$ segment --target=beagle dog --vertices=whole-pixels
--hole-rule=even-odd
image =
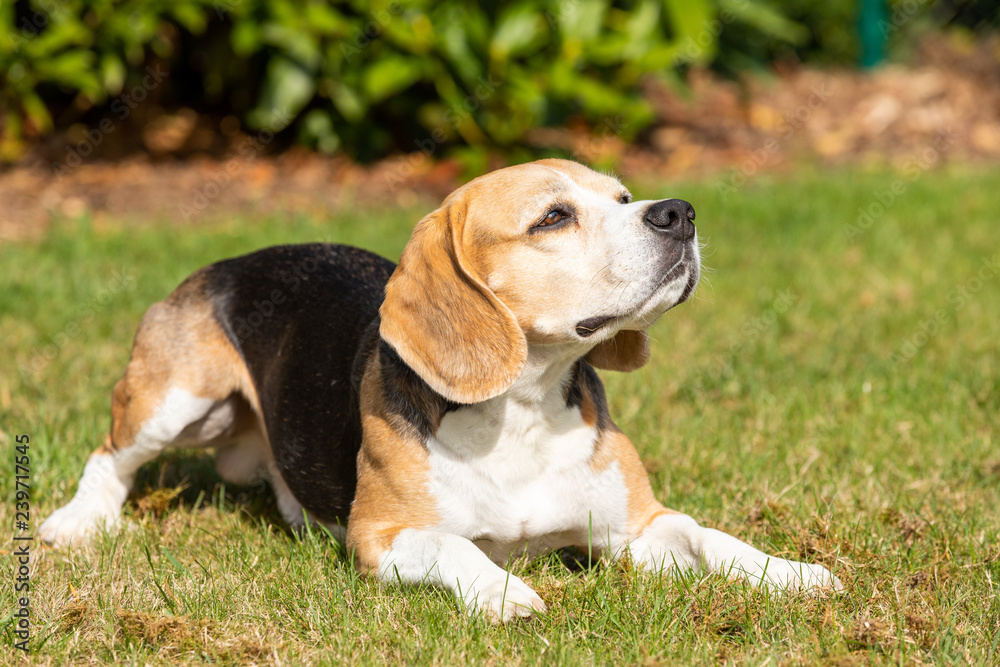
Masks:
[[[693,207],[680,199],[635,202],[620,181],[566,160],[544,160],[491,172],[457,189],[417,225],[397,265],[363,250],[329,243],[274,247],[202,268],[145,313],[124,375],[112,392],[112,432],[87,460],[75,497],[45,521],[39,536],[50,544],[81,543],[97,529],[115,526],[138,468],[168,447],[215,447],[220,477],[241,485],[267,478],[289,525],[319,522],[344,539],[358,569],[387,582],[434,583],[452,591],[468,608],[502,621],[546,610],[544,602],[528,585],[501,567],[510,556],[581,545],[615,558],[627,553],[636,565],[652,571],[704,568],[779,590],[842,586],[823,566],[778,559],[657,502],[635,448],[611,419],[597,368],[626,372],[644,365],[649,354],[646,330],[660,315],[689,298],[699,280],[700,262]]]

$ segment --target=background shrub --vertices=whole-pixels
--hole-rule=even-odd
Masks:
[[[836,0],[817,13],[803,0],[528,0],[483,3],[460,0],[374,0],[370,2],[327,0],[24,0],[0,4],[0,160],[20,157],[31,140],[76,121],[93,126],[105,117],[118,123],[143,97],[166,109],[188,107],[202,113],[237,116],[250,129],[272,132],[327,152],[342,150],[356,158],[368,160],[396,151],[434,151],[440,146],[498,147],[509,150],[523,144],[527,130],[579,119],[590,128],[610,126],[627,140],[652,122],[653,112],[638,90],[643,75],[675,77],[691,64],[712,64],[730,71],[789,52],[807,56],[813,47],[838,63],[854,58],[852,1]]]

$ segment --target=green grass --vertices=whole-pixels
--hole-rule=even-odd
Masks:
[[[83,551],[38,551],[32,575],[33,648],[38,664],[95,663],[346,664],[666,663],[828,664],[993,663],[1000,661],[1000,441],[997,418],[1000,407],[1000,276],[975,281],[983,262],[1000,254],[1000,176],[959,169],[920,176],[858,239],[848,239],[847,226],[903,173],[805,172],[779,181],[761,177],[723,200],[713,181],[664,187],[632,183],[640,196],[679,196],[694,202],[710,269],[694,301],[672,312],[654,328],[652,362],[632,375],[605,374],[613,416],[638,447],[662,501],[775,554],[827,564],[848,586],[844,595],[771,597],[717,577],[674,579],[643,576],[620,564],[575,569],[559,554],[513,566],[547,601],[550,613],[531,622],[498,627],[462,615],[449,595],[437,590],[384,587],[355,575],[339,545],[322,535],[293,536],[283,528],[267,490],[223,487],[206,454],[175,452],[146,467],[126,511],[126,529]],[[70,498],[87,454],[102,441],[109,422],[109,392],[127,360],[131,337],[144,309],[204,263],[273,243],[313,240],[345,241],[397,257],[420,211],[349,211],[337,220],[301,219],[240,220],[199,228],[59,225],[40,242],[0,246],[0,438],[11,481],[14,435],[31,435],[32,527]],[[16,663],[12,619],[0,617],[1,663]],[[2,615],[14,608],[11,558],[4,558]],[[4,485],[5,515],[13,515],[13,481]],[[923,337],[920,323],[936,320],[937,330]]]

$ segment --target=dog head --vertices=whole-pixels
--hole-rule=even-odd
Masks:
[[[626,371],[640,367],[648,358],[647,328],[663,313],[688,298],[697,284],[700,268],[693,207],[680,199],[633,202],[629,191],[617,180],[566,160],[544,160],[490,172],[459,188],[418,224],[387,287],[381,311],[381,335],[436,392],[457,403],[475,403],[501,394],[511,386],[524,368],[529,346],[563,346],[577,351],[596,367]]]

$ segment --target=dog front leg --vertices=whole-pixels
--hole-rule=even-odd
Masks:
[[[378,559],[377,576],[381,581],[414,584],[430,583],[449,589],[463,602],[470,613],[482,612],[493,620],[503,622],[519,617],[530,617],[533,612],[544,612],[546,608],[540,597],[519,578],[497,566],[471,541],[457,535],[431,530],[403,529],[394,537],[390,549]]]
[[[755,586],[764,585],[773,591],[802,590],[826,586],[839,590],[844,587],[835,576],[822,566],[787,560],[767,555],[744,542],[718,530],[700,526],[692,517],[682,514],[661,514],[650,523],[637,538],[630,541],[628,548],[633,560],[648,570],[659,571],[676,566],[683,569],[702,568],[736,578],[745,578]]]

